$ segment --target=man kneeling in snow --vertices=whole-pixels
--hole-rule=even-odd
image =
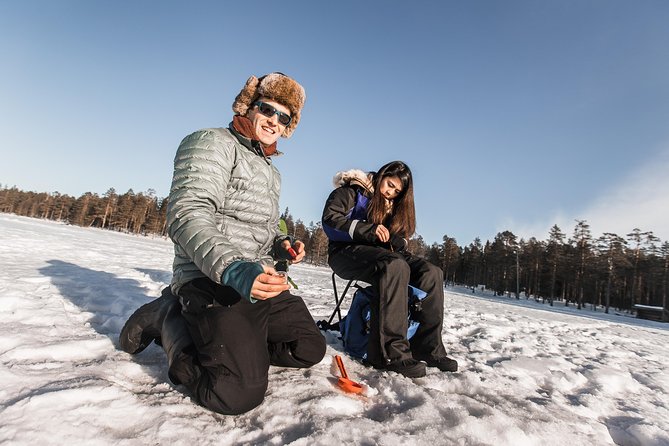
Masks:
[[[172,283],[159,298],[139,308],[127,321],[120,334],[120,345],[127,353],[138,354],[155,339],[167,353],[170,380],[186,386],[201,405],[225,415],[243,413],[262,403],[268,384],[269,365],[307,368],[321,361],[325,353],[325,341],[302,299],[291,294],[285,277],[274,270],[273,260],[301,261],[304,256],[304,244],[279,232],[278,215],[281,176],[270,158],[278,154],[276,143],[280,136],[289,137],[297,126],[305,98],[304,90],[295,80],[281,73],[271,73],[260,78],[251,76],[233,104],[234,118],[228,128],[204,129],[187,136],[181,143],[177,152],[167,214],[168,232],[175,246]]]

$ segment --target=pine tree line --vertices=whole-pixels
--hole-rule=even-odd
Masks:
[[[608,232],[595,240],[586,221],[578,219],[571,237],[567,237],[557,225],[553,226],[547,240],[541,241],[534,238],[520,240],[510,231],[501,232],[483,245],[478,237],[468,246],[460,247],[455,239],[445,235],[441,244],[427,245],[419,234],[409,241],[409,250],[441,267],[448,282],[467,286],[475,290],[481,287],[494,290],[496,295],[531,298],[553,305],[556,301],[566,305],[603,307],[606,313],[611,307],[621,310],[632,310],[635,304],[667,307],[667,290],[669,279],[669,242],[663,242],[652,233],[634,229],[624,236]],[[120,196],[112,187],[102,196],[88,192],[77,198],[62,194],[27,192],[7,187],[0,189],[0,212],[66,222],[74,225],[102,228],[132,233],[166,235],[166,198],[157,198],[153,190],[135,194],[132,189]],[[281,216],[285,221],[289,234],[305,243],[307,262],[317,265],[326,265],[328,240],[319,222],[308,224],[294,218],[287,207]]]
[[[533,237],[528,240],[519,239],[510,231],[499,232],[492,241],[487,241],[484,246],[479,238],[464,248],[459,247],[453,238],[444,235],[442,244],[434,244],[426,249],[425,258],[442,267],[447,281],[468,286],[474,291],[481,287],[492,290],[498,295],[503,296],[531,298],[552,305],[557,301],[565,305],[574,304],[579,310],[586,305],[603,308],[607,314],[611,308],[630,311],[636,304],[661,307],[665,310],[662,317],[667,318],[667,296],[669,280],[669,242],[663,242],[650,231],[645,232],[636,228],[624,236],[613,233],[605,233],[598,238],[593,238],[587,220],[577,220],[572,236],[568,238],[556,224],[552,227],[547,240],[540,241]]]
[[[167,199],[158,199],[155,195],[155,191],[151,189],[144,193],[135,194],[132,189],[122,195],[118,195],[114,188],[110,188],[103,196],[88,192],[77,198],[59,193],[47,193],[25,192],[14,187],[0,189],[0,212],[9,213],[25,216],[65,222],[74,225],[88,227],[96,227],[124,232],[139,234],[158,234],[162,236],[166,236],[166,227],[165,223]]]

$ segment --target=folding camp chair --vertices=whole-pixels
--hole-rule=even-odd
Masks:
[[[336,281],[336,275],[333,271],[332,276],[332,282],[335,301],[335,308],[327,321],[323,320],[317,322],[318,327],[323,330],[336,329],[341,321],[342,317],[341,312],[341,306],[351,286],[357,286],[357,279],[349,279],[340,295],[338,292]],[[332,323],[336,314],[338,318],[338,323],[334,325]]]

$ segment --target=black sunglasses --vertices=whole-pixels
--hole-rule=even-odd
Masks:
[[[268,118],[272,118],[276,114],[278,118],[279,123],[284,126],[288,126],[292,119],[291,115],[285,113],[278,110],[271,105],[261,101],[257,101],[252,104],[258,107],[259,112]]]

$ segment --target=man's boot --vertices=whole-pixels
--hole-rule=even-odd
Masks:
[[[175,308],[180,308],[178,298],[172,294],[170,288],[166,287],[162,292],[160,297],[142,306],[133,313],[127,321],[121,331],[119,338],[119,342],[122,349],[126,352],[132,354],[137,354],[144,350],[151,342],[160,338],[163,322],[170,309]]]

